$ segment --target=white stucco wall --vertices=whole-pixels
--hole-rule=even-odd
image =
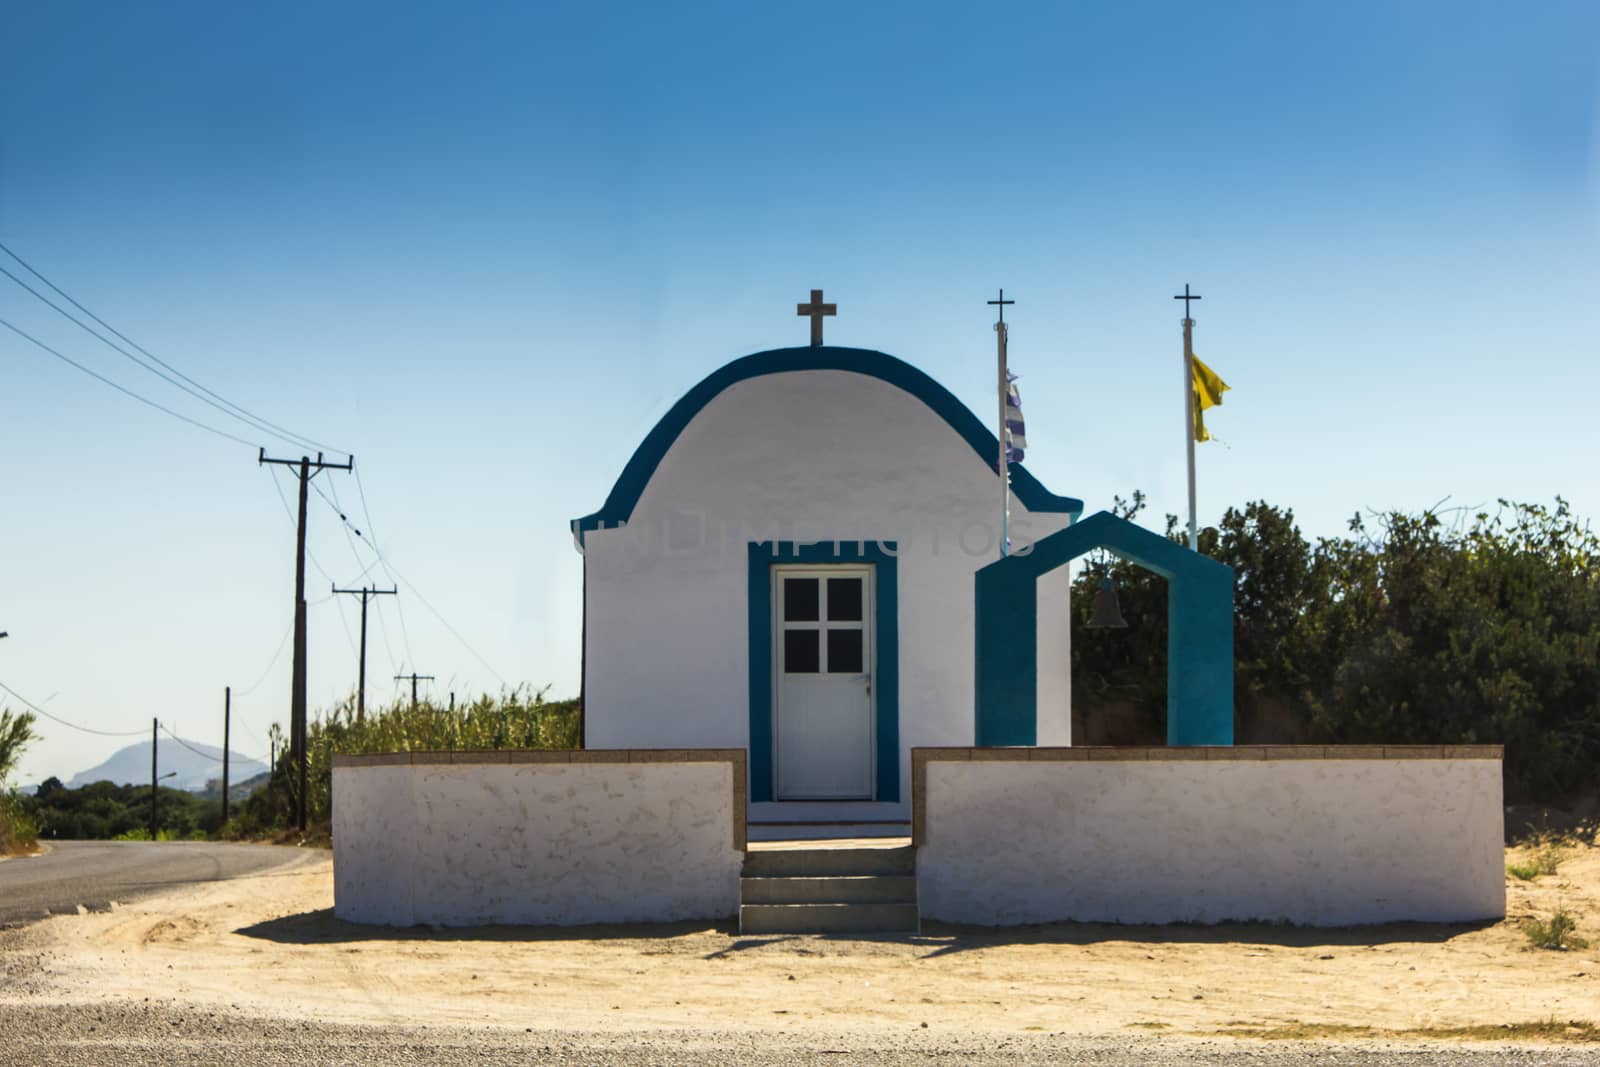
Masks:
[[[995,474],[944,420],[913,395],[873,377],[841,371],[801,371],[757,377],[732,385],[703,408],[669,449],[623,529],[594,530],[585,535],[587,743],[597,746],[749,746],[747,544],[753,541],[873,540],[898,542],[900,810],[909,811],[909,747],[973,743],[974,571],[997,558],[999,485]],[[1041,740],[1065,744],[1071,731],[1065,571],[1048,583],[1059,599],[1041,605],[1039,695]],[[1066,527],[1068,515],[1035,514],[1013,501],[1013,542],[1033,540]]]
[[[1130,923],[1260,920],[1331,926],[1410,920],[1451,922],[1501,918],[1505,913],[1500,759],[1295,759],[1018,761],[992,749],[983,759],[927,762],[918,875],[923,918],[989,926],[1067,920]]]
[[[333,772],[333,832],[336,916],[350,921],[384,925],[577,924],[723,918],[737,913],[743,851],[733,843],[743,817],[743,760],[715,762],[454,763],[336,766]]]

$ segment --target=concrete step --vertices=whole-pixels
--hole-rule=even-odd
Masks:
[[[915,848],[909,845],[901,847],[751,849],[746,855],[742,874],[748,878],[797,877],[833,877],[875,875],[896,875],[915,876]]]
[[[842,821],[757,821],[753,819],[747,823],[748,840],[756,842],[800,841],[807,840],[909,838],[912,831],[911,824],[903,820]]]
[[[740,907],[740,929],[742,934],[888,933],[916,932],[920,929],[917,905],[908,903],[859,902],[855,903],[745,904]]]
[[[741,880],[741,899],[743,904],[792,904],[876,902],[916,904],[916,878],[911,875],[860,875],[856,876],[791,877],[746,877]]]

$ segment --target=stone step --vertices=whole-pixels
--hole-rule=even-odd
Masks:
[[[856,875],[849,876],[793,877],[746,877],[741,880],[741,899],[743,904],[792,904],[882,902],[916,904],[916,878],[912,875]]]
[[[911,876],[915,874],[915,848],[909,845],[901,847],[875,848],[790,848],[763,850],[751,849],[746,855],[742,874],[748,878],[793,877],[832,877],[874,875],[902,875]]]
[[[916,904],[880,902],[847,903],[743,904],[740,909],[740,930],[742,934],[889,933],[918,932],[919,916]]]

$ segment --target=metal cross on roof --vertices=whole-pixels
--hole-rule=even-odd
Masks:
[[[823,342],[823,331],[822,317],[827,316],[835,316],[838,312],[835,304],[822,302],[823,289],[810,290],[811,304],[797,304],[797,316],[809,316],[811,329],[810,342],[811,346],[821,346]]]
[[[999,305],[999,315],[1000,321],[1003,325],[1004,307],[1015,304],[1015,300],[1006,300],[1004,297],[1004,291],[1002,287],[999,291],[999,299],[986,302],[990,305]]]
[[[1190,302],[1194,300],[1199,300],[1203,298],[1197,294],[1191,294],[1189,285],[1186,282],[1184,294],[1174,296],[1174,300],[1183,300],[1185,303],[1185,319],[1190,318]]]

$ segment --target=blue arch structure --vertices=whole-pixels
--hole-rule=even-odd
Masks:
[[[866,375],[894,385],[923,401],[936,414],[943,418],[973,449],[990,470],[998,468],[998,438],[955,395],[924,372],[902,360],[879,351],[831,346],[811,346],[766,351],[739,358],[715,371],[690,389],[651,430],[624,468],[599,511],[570,521],[573,533],[580,545],[587,530],[624,525],[664,456],[689,423],[717,395],[738,382],[771,374],[816,370],[836,370]],[[1031,512],[1069,513],[1075,518],[1082,513],[1082,501],[1052,493],[1019,463],[1009,466],[1014,496]]]
[[[1029,552],[1008,556],[976,572],[975,738],[979,746],[1029,746],[1037,744],[1037,578],[1092,550],[1100,547],[1168,579],[1169,615],[1167,741],[1169,745],[1233,745],[1233,570],[1111,513],[1101,512],[1034,543]]]

